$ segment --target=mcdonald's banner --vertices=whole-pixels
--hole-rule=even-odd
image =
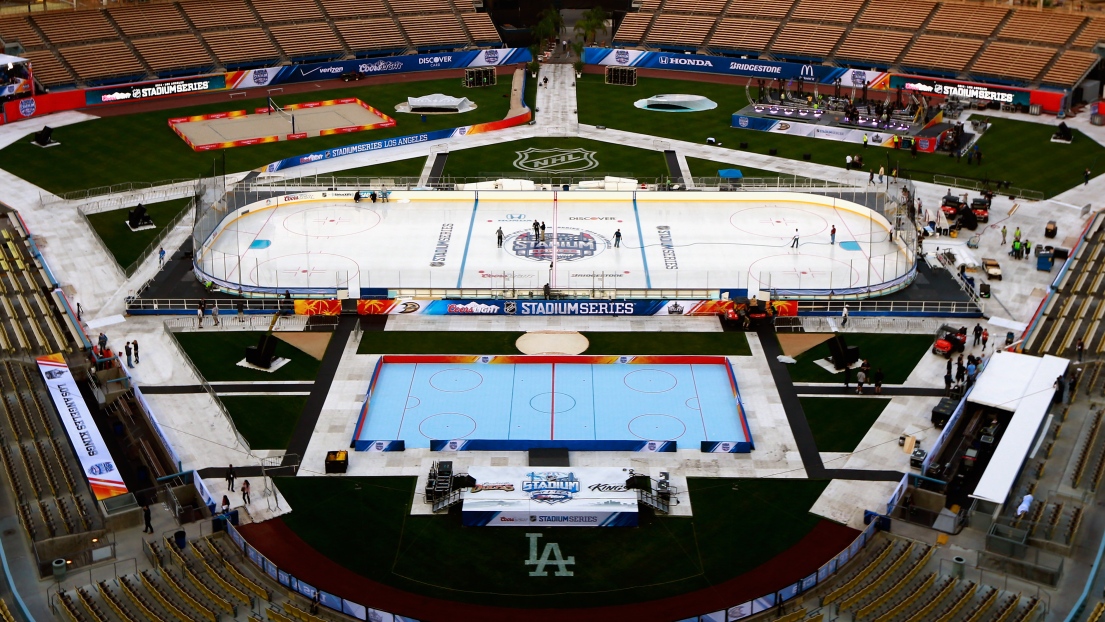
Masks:
[[[341,301],[336,299],[330,300],[295,300],[294,305],[295,315],[313,315],[336,316],[341,315]]]

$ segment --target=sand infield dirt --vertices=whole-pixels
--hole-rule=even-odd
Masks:
[[[777,337],[784,353],[787,356],[795,357],[822,343],[826,342],[834,336],[830,333],[779,333]]]
[[[583,353],[589,346],[589,342],[582,334],[572,331],[536,331],[527,333],[516,339],[516,346],[523,354],[568,354],[573,355]]]
[[[282,341],[289,344],[318,360],[322,359],[331,337],[331,333],[286,332],[274,332],[273,335]]]
[[[354,103],[348,103],[292,110],[287,114],[277,112],[177,123],[176,129],[195,145],[205,145],[276,136],[282,139],[288,134],[293,133],[291,116],[294,116],[295,133],[306,133],[308,137],[319,136],[321,131],[349,127],[367,126],[384,122],[385,119]]]

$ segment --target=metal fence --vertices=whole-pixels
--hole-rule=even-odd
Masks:
[[[934,184],[943,186],[976,191],[991,190],[999,194],[1011,196],[1022,199],[1036,201],[1041,201],[1046,198],[1043,192],[1029,189],[1000,185],[997,180],[990,180],[987,184],[981,180],[936,174],[932,177]]]
[[[171,192],[174,188],[183,187],[196,182],[196,178],[180,178],[151,182],[128,182],[68,192],[55,195],[40,195],[40,201],[44,207],[70,201],[85,201],[92,198],[144,190],[153,190],[158,193]]]
[[[314,175],[299,177],[259,178],[247,184],[237,184],[236,190],[251,192],[292,192],[335,189],[372,189],[405,190],[428,188],[443,190],[460,190],[474,184],[485,184],[501,179],[530,181],[544,190],[580,189],[581,184],[592,185],[610,178],[634,180],[637,188],[654,189],[672,189],[678,181],[670,176],[643,178],[628,172],[612,172],[600,177],[543,175],[532,172],[516,170],[501,173],[490,172],[477,177],[443,177],[428,185],[420,185],[420,177],[345,177],[333,175]],[[826,180],[782,174],[778,176],[735,179],[715,177],[693,177],[692,181],[696,190],[766,190],[859,188],[855,181],[846,180]]]

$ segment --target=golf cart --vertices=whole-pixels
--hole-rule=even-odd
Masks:
[[[949,358],[955,353],[964,351],[967,340],[967,329],[965,326],[957,329],[949,325],[942,325],[936,334],[936,338],[932,349],[932,353],[941,355]]]

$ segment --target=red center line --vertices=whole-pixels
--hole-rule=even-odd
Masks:
[[[552,376],[550,400],[550,440],[555,440],[555,362],[552,365]]]

